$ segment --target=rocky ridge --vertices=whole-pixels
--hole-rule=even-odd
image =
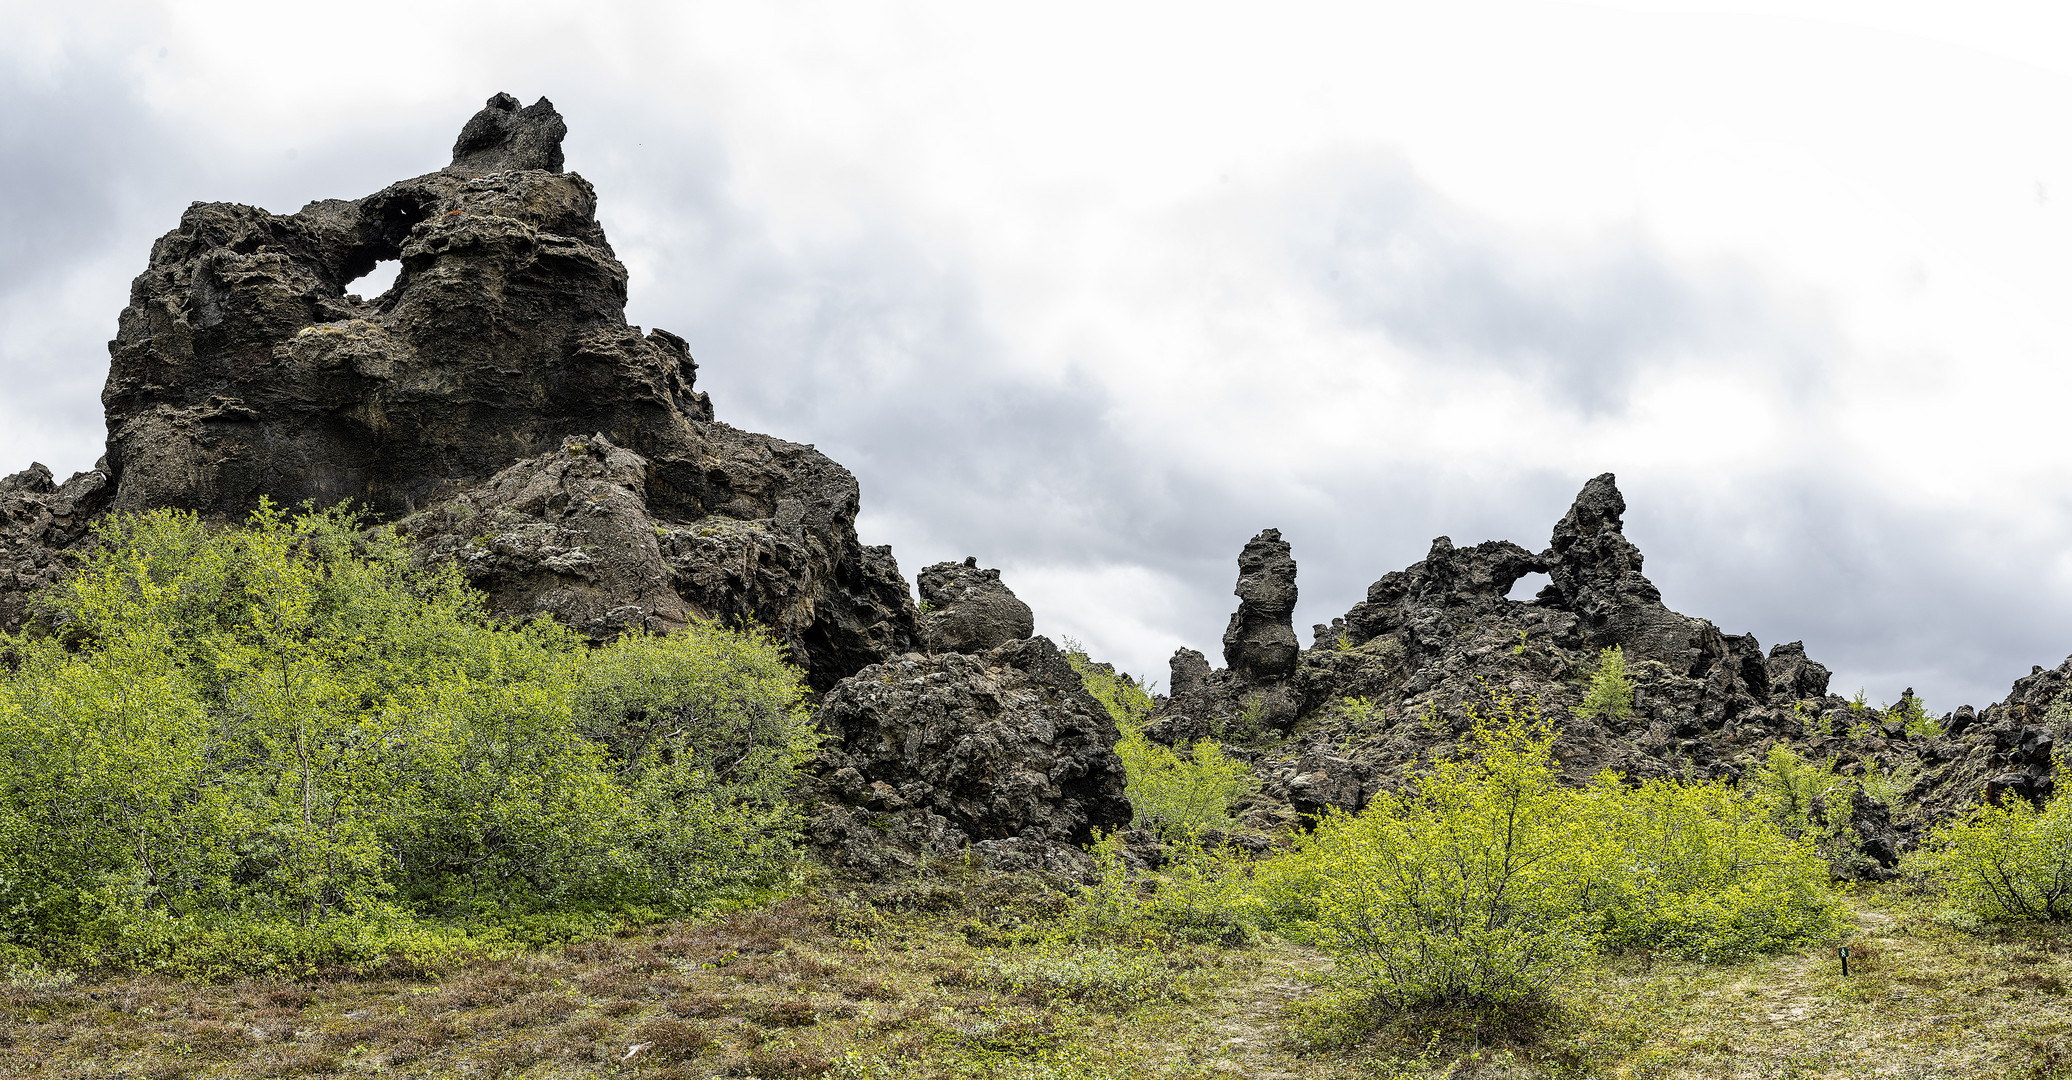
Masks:
[[[1643,555],[1623,534],[1624,498],[1607,473],[1588,481],[1539,553],[1505,540],[1460,547],[1440,536],[1417,564],[1383,575],[1344,616],[1314,628],[1311,648],[1301,651],[1283,684],[1249,678],[1239,666],[1212,671],[1200,653],[1182,649],[1171,659],[1171,686],[1146,733],[1169,743],[1216,735],[1253,763],[1263,785],[1245,820],[1255,829],[1280,830],[1331,807],[1353,810],[1458,745],[1470,728],[1470,709],[1492,715],[1503,701],[1530,702],[1560,731],[1554,749],[1565,778],[1579,784],[1609,769],[1636,781],[1662,777],[1718,778],[1735,783],[1779,744],[1850,773],[1923,777],[1921,792],[1941,783],[1919,770],[1933,743],[1896,720],[1828,692],[1828,671],[1794,641],[1763,652],[1755,639],[1670,610],[1642,571]],[[1843,826],[1855,833],[1857,858],[1844,870],[1871,876],[1885,874],[1925,820],[1917,816],[1890,820],[1881,807],[1856,806]],[[1578,710],[1600,650],[1620,646],[1636,688],[1633,712],[1623,720],[1584,716]],[[1507,598],[1519,579],[1538,571],[1551,580],[1531,601]],[[1240,558],[1239,594],[1259,571],[1254,540]],[[1293,694],[1293,707],[1272,705],[1275,694]],[[1293,559],[1282,565],[1292,595]]]

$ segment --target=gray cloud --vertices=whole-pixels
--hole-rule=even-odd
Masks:
[[[1400,161],[1385,159],[1332,169],[1294,199],[1285,226],[1293,270],[1330,301],[1347,325],[1376,331],[1432,362],[1476,365],[1534,380],[1568,406],[1590,415],[1620,413],[1635,379],[1644,371],[1693,362],[1732,363],[1746,376],[1783,377],[1801,396],[1814,387],[1839,346],[1817,311],[1801,310],[1749,271],[1728,264],[1693,265],[1672,260],[1639,234],[1612,235],[1585,242],[1535,242],[1475,217],[1423,183]]]

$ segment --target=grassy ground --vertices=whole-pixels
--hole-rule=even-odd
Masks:
[[[828,884],[772,906],[701,924],[667,924],[550,951],[481,962],[430,980],[327,978],[200,985],[147,977],[92,982],[22,971],[0,987],[0,1075],[11,1077],[253,1077],[340,1076],[1000,1078],[1010,1080],[1554,1077],[2072,1077],[2072,931],[1988,932],[1937,920],[1926,904],[1890,890],[1854,894],[1851,976],[1826,949],[1725,968],[1619,956],[1578,977],[1554,1005],[1502,1015],[1379,1017],[1314,984],[1329,962],[1303,948],[1273,940],[1240,948],[1162,942],[1151,948],[1043,943],[1067,907],[1064,893],[1014,878],[867,888]]]

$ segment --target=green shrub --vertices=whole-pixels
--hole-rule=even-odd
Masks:
[[[1590,686],[1583,703],[1575,710],[1578,716],[1612,722],[1624,721],[1632,714],[1635,688],[1627,672],[1622,647],[1611,645],[1600,652],[1599,661],[1590,678]]]
[[[1827,886],[1829,868],[1810,837],[1788,838],[1764,799],[1750,797],[1718,784],[1687,784],[1657,780],[1630,788],[1608,776],[1583,794],[1585,830],[1597,840],[1605,889],[1597,898],[1603,909],[1596,941],[1603,948],[1644,948],[1693,959],[1737,959],[1829,938],[1840,931],[1839,911]]]
[[[1937,828],[1930,839],[1905,859],[1904,869],[1939,886],[1956,908],[1976,918],[1993,921],[2064,920],[2072,917],[2072,801],[2054,797],[2040,812],[2020,798],[2005,798],[2001,805],[1981,804],[1961,818]]]
[[[1858,848],[1860,838],[1852,827],[1856,795],[1859,790],[1874,800],[1896,808],[1902,805],[1902,795],[1914,781],[1916,766],[1904,761],[1889,768],[1873,760],[1865,762],[1861,777],[1852,778],[1837,773],[1838,759],[1830,757],[1818,762],[1809,761],[1786,746],[1773,747],[1762,764],[1749,772],[1750,788],[1768,803],[1771,818],[1785,836],[1809,843],[1830,864],[1836,876],[1851,877],[1871,864]]]
[[[1095,664],[1077,644],[1068,640],[1066,655],[1090,694],[1106,708],[1121,733],[1115,749],[1125,768],[1134,824],[1154,829],[1170,839],[1181,840],[1210,829],[1228,829],[1231,825],[1230,808],[1257,786],[1248,766],[1225,753],[1215,742],[1205,739],[1178,750],[1151,741],[1142,730],[1155,705],[1148,691],[1126,675],[1117,674],[1108,664]]]
[[[1900,700],[1887,709],[1886,715],[1889,720],[1896,720],[1902,723],[1908,736],[1912,738],[1939,738],[1943,733],[1943,728],[1939,720],[1929,713],[1923,702],[1909,691],[1903,694]]]
[[[1251,885],[1250,861],[1233,848],[1188,839],[1167,843],[1159,871],[1131,879],[1122,859],[1123,836],[1114,834],[1100,837],[1090,849],[1095,865],[1093,882],[1082,889],[1071,920],[1063,931],[1063,940],[1137,943],[1176,940],[1239,946],[1255,943],[1261,910]]]
[[[1231,806],[1257,786],[1248,766],[1224,753],[1211,739],[1196,742],[1185,755],[1151,741],[1139,730],[1124,732],[1116,748],[1128,775],[1126,792],[1132,804],[1135,824],[1151,827],[1170,840],[1182,841],[1208,830],[1232,827]]]
[[[1394,1008],[1445,1003],[1515,1001],[1545,990],[1588,955],[1593,867],[1576,863],[1570,793],[1562,791],[1550,766],[1552,734],[1534,717],[1513,712],[1499,724],[1477,723],[1471,753],[1437,764],[1409,794],[1381,794],[1359,815],[1332,814],[1294,848],[1268,861],[1258,872],[1263,899],[1291,931],[1332,953],[1342,971]]]
[[[1822,838],[1832,831],[1830,825],[1847,805],[1849,794],[1847,784],[1826,765],[1810,762],[1788,747],[1780,745],[1771,748],[1762,764],[1750,772],[1751,789],[1763,796],[1773,822],[1788,836]]]
[[[416,567],[403,540],[338,510],[290,516],[265,506],[241,529],[211,529],[192,515],[165,511],[108,520],[79,573],[40,597],[34,632],[0,641],[13,670],[0,673],[0,940],[109,963],[189,971],[363,962],[388,954],[434,961],[480,943],[465,932],[419,925],[424,918],[509,919],[552,910],[675,910],[767,882],[782,869],[794,824],[780,794],[810,741],[804,734],[800,681],[766,640],[698,624],[666,639],[635,638],[593,653],[554,623],[497,624],[452,567]]]
[[[1257,902],[1274,924],[1327,950],[1364,992],[1393,1007],[1513,1003],[1542,993],[1597,949],[1645,948],[1716,959],[1774,950],[1833,935],[1839,926],[1823,863],[1810,842],[1785,836],[1768,798],[1718,786],[1657,781],[1630,788],[1612,774],[1581,790],[1560,786],[1552,765],[1553,734],[1532,705],[1493,693],[1493,717],[1475,714],[1470,746],[1417,779],[1413,792],[1380,796],[1357,816],[1335,813],[1292,848],[1262,863],[1255,876]]]

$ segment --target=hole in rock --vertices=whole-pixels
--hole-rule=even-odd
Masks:
[[[1530,601],[1544,588],[1552,582],[1547,573],[1533,572],[1526,574],[1517,581],[1506,595],[1508,599],[1521,602]]]
[[[378,261],[373,270],[350,283],[345,288],[345,293],[358,295],[365,299],[372,299],[386,292],[394,283],[400,271],[400,260],[391,259]]]

